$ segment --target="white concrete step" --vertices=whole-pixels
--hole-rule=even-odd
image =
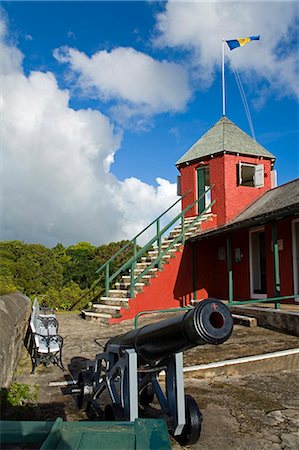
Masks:
[[[250,327],[256,327],[257,325],[257,319],[254,317],[250,317],[242,315],[236,314],[232,314],[233,319],[235,324],[239,324],[240,325]]]
[[[109,290],[109,298],[125,298],[123,299],[129,298],[129,293],[127,289],[111,289],[113,290]]]
[[[174,241],[172,240],[164,240],[161,244],[161,248],[164,250]],[[179,249],[180,248],[182,244],[181,243],[177,243],[171,248],[175,249]],[[154,245],[156,246],[153,246],[153,250],[156,251],[158,250],[158,246]]]
[[[135,276],[135,277],[142,273],[150,264],[151,263],[147,264],[143,267],[139,268],[140,267],[136,265],[136,268],[134,272]],[[158,271],[158,268],[152,268],[151,270],[150,268],[146,275],[150,275],[151,277],[155,277]]]
[[[111,306],[118,306],[124,308],[128,308],[129,306],[129,302],[130,298],[117,298],[105,297],[101,297],[101,304],[103,304]]]
[[[121,307],[119,306],[108,305],[102,304],[93,304],[93,307],[96,313],[108,314],[112,316],[110,317],[120,317],[120,313]]]
[[[174,231],[170,233],[171,237],[172,241],[173,240],[178,237],[181,233],[180,231]],[[189,231],[187,232],[186,233],[185,231],[184,236],[187,237],[193,236],[191,235],[195,233],[193,233]]]
[[[148,252],[150,257],[153,259],[157,258],[158,254],[158,250],[152,250]],[[177,250],[173,248],[169,250],[166,255],[164,255],[165,257],[168,256],[170,257],[174,255],[174,254]]]
[[[112,317],[112,315],[110,314],[105,313],[101,313],[93,311],[82,310],[81,312],[84,319],[89,320],[96,321],[98,322],[107,324]]]
[[[119,290],[124,290],[129,291],[130,285],[130,283],[128,282],[121,282],[119,283],[115,283],[116,288]],[[136,283],[134,286],[135,293],[136,292],[141,292],[143,289],[145,285],[144,283]]]
[[[153,277],[150,275],[145,275],[140,279],[140,283],[145,283],[143,284],[148,285],[150,283],[150,279]],[[127,282],[130,286],[131,278],[130,276],[122,276],[122,282],[126,284]]]
[[[135,271],[142,271],[150,265],[150,261],[146,261],[142,262],[138,262],[136,263],[136,267]],[[155,269],[150,269],[153,270],[157,270]]]

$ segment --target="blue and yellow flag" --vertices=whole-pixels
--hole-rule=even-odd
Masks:
[[[226,42],[230,49],[231,50],[235,49],[235,48],[243,46],[248,43],[254,40],[258,40],[260,39],[260,35],[256,36],[254,36],[242,38],[231,40],[226,40]]]

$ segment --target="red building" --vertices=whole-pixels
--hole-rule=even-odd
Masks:
[[[189,304],[193,301],[213,297],[230,300],[242,300],[299,295],[299,179],[276,188],[275,156],[242,131],[226,117],[223,117],[180,158],[176,165],[180,173],[178,182],[179,194],[183,196],[182,211],[187,210],[185,217],[189,220],[203,215],[207,220],[203,221],[198,231],[176,248],[170,260],[157,268],[162,245],[158,241],[149,261],[144,257],[131,263],[130,275],[122,276],[122,282],[116,284],[116,290],[112,290],[106,283],[106,294],[98,308],[98,317],[101,312],[108,314],[112,323],[134,317],[139,311],[176,307]],[[102,269],[106,269],[106,280],[114,279],[109,274],[108,262]],[[145,283],[132,284],[132,274]],[[291,303],[299,300],[293,297],[286,300]]]
[[[251,299],[292,295],[299,294],[299,179],[295,180],[282,186],[276,187],[276,174],[274,170],[275,157],[224,116],[176,163],[182,177],[180,179],[181,193],[191,190],[194,201],[210,187],[209,195],[204,195],[197,209],[193,208],[189,214],[194,215],[200,213],[211,201],[216,200],[211,209],[213,221],[204,223],[204,230],[186,243],[181,264],[189,267],[179,269],[185,273],[193,274],[192,290],[189,281],[189,291],[183,288],[184,280],[178,280],[179,289],[188,304],[190,298],[201,299],[211,296],[224,299]],[[184,208],[190,200],[188,195],[184,201]]]

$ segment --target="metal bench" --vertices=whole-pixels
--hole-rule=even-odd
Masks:
[[[64,370],[65,370],[62,362],[62,356],[63,338],[58,333],[59,324],[53,312],[46,313],[48,312],[40,309],[37,299],[34,299],[33,308],[30,323],[31,338],[30,353],[32,361],[32,373],[34,373],[36,367],[40,364],[48,365],[50,362],[57,366]]]

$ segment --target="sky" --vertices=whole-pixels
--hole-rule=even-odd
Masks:
[[[124,239],[130,239],[176,200],[176,162],[222,115],[221,76],[221,52],[222,40],[261,34],[261,39],[234,50],[225,49],[226,90],[227,94],[226,116],[247,133],[251,131],[232,68],[232,63],[238,70],[247,100],[257,141],[277,157],[278,184],[283,184],[299,176],[298,103],[298,6],[296,2],[240,1],[234,3],[222,0],[210,2],[148,1],[75,2],[71,1],[26,2],[2,1],[0,9],[0,71],[1,75],[0,184],[1,240],[17,239],[52,246],[59,242],[68,245],[85,240],[96,245]]]

